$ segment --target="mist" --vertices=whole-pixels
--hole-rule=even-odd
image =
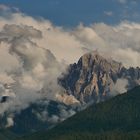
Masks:
[[[119,24],[114,26],[103,24],[105,23],[97,23],[89,26],[85,26],[82,24],[76,27],[72,28],[66,28],[54,25],[48,20],[41,18],[34,18],[23,13],[18,10],[7,7],[0,8],[5,14],[0,14],[0,96],[5,96],[3,95],[9,96],[9,100],[5,103],[1,103],[0,114],[1,115],[5,112],[11,113],[16,111],[18,112],[26,108],[31,104],[41,99],[45,99],[57,100],[57,97],[63,93],[63,89],[58,85],[57,80],[61,73],[65,72],[68,65],[77,61],[83,54],[94,50],[98,50],[103,56],[122,62],[124,66],[128,67],[133,66],[140,66],[140,37],[140,24],[123,21]],[[128,82],[119,80],[115,87],[119,92],[124,92],[124,88]],[[72,111],[67,113],[63,109],[62,116],[67,116],[67,114],[74,114]],[[8,126],[13,124],[11,116],[8,120]],[[58,120],[57,116],[52,117],[52,121],[56,121]],[[72,97],[71,97],[74,103],[78,101]],[[117,88],[121,86],[119,85],[124,86],[120,89]]]

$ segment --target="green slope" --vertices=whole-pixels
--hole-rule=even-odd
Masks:
[[[46,132],[40,132],[33,134],[30,136],[22,138],[22,140],[97,140],[140,140],[140,87],[137,87],[125,94],[120,95],[115,97],[108,101],[94,105],[79,113],[60,124],[53,129]]]
[[[17,140],[18,138],[18,137],[8,130],[0,130],[0,140]]]

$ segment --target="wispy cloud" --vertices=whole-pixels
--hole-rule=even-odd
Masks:
[[[104,11],[104,14],[108,16],[113,16],[113,12],[111,11]]]
[[[11,9],[7,6],[2,4],[0,4],[0,10],[7,11],[5,10],[9,10]]]
[[[120,2],[118,3],[125,4],[127,3],[127,0],[117,0]]]

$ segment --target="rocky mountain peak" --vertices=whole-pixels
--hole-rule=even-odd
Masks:
[[[92,51],[94,52],[88,53],[86,54],[81,57],[78,62],[78,65],[82,67],[80,68],[91,68],[96,66],[100,67],[104,71],[108,72],[109,71],[117,72],[123,67],[121,63],[115,61],[110,58],[111,59],[107,59],[100,55],[97,51]]]
[[[111,96],[112,96],[111,92],[114,90],[114,86],[117,82],[118,79],[124,79],[128,80],[128,84],[126,88],[130,85],[133,87],[139,84],[140,78],[140,69],[138,68],[130,68],[128,69],[124,67],[123,66],[120,62],[114,61],[115,60],[105,58],[102,56],[96,51],[83,55],[79,60],[78,63],[75,63],[69,66],[68,72],[59,80],[59,82],[65,89],[68,94],[73,96],[82,103],[89,103],[90,101],[94,102],[98,102],[104,100],[105,100]]]

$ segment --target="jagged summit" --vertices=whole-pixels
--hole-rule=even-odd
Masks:
[[[90,101],[94,102],[98,102],[104,100],[105,100],[114,94],[113,92],[118,92],[117,89],[114,89],[115,85],[119,79],[123,79],[121,82],[125,79],[128,83],[128,84],[123,86],[126,86],[122,88],[132,88],[135,86],[140,84],[140,69],[138,68],[130,68],[128,69],[123,66],[120,62],[114,61],[115,60],[105,58],[98,53],[97,51],[93,51],[93,52],[85,54],[79,59],[78,63],[75,63],[69,66],[69,69],[67,74],[66,74],[61,78],[59,83],[65,88],[68,94],[71,94],[75,96],[80,102],[85,103],[89,103]],[[122,87],[121,83],[120,84]]]
[[[88,67],[93,67],[95,65],[101,66],[104,71],[108,71],[111,70],[115,72],[119,71],[123,66],[122,67],[122,63],[116,61],[111,59],[111,58],[109,59],[104,57],[100,55],[98,51],[94,51],[92,52],[84,54],[80,59],[79,58],[78,64],[82,66],[83,67],[87,68]]]

